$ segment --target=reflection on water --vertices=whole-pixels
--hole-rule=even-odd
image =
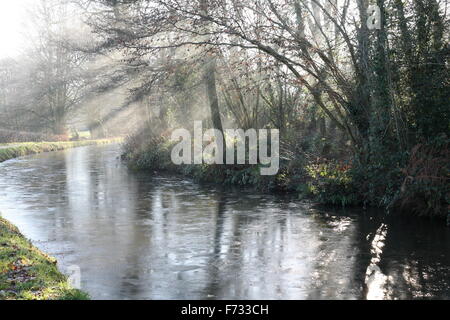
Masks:
[[[381,261],[381,257],[383,252],[383,246],[384,248],[387,232],[387,226],[383,222],[375,234],[372,243],[372,248],[371,250],[372,258],[368,267],[366,273],[365,283],[367,288],[367,299],[374,300],[381,300],[386,299],[390,297],[387,291],[389,278],[381,272],[382,271],[378,265]]]
[[[81,266],[82,286],[94,299],[275,299],[450,298],[450,229],[428,222],[385,220],[370,217],[361,212],[341,213],[313,210],[291,198],[252,193],[241,190],[221,190],[216,187],[203,187],[181,178],[129,172],[117,158],[119,146],[81,148],[8,161],[0,165],[0,209],[4,217],[12,221],[39,247],[57,258],[62,270],[72,265]]]

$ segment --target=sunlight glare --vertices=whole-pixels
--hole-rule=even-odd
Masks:
[[[22,36],[24,19],[28,8],[32,2],[31,0],[5,0],[0,2],[0,58],[12,57],[20,53],[20,50],[23,45],[23,34]]]

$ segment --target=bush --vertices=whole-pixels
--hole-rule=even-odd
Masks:
[[[287,178],[286,169],[281,169],[279,174],[275,176],[260,176],[260,170],[262,168],[258,165],[218,165],[214,164],[210,165],[206,164],[198,165],[188,164],[180,166],[174,165],[171,160],[171,151],[176,142],[170,141],[168,133],[161,135],[154,134],[149,130],[145,130],[128,137],[125,144],[122,159],[128,162],[129,167],[138,170],[146,170],[165,171],[182,174],[191,177],[195,180],[201,182],[213,182],[227,185],[250,186],[263,190],[286,189],[291,187]]]
[[[42,141],[51,142],[68,141],[70,136],[66,135],[56,135],[44,133],[37,133],[17,131],[8,130],[0,129],[0,143],[9,143],[32,142],[44,142]]]
[[[167,171],[174,170],[176,169],[171,160],[171,151],[174,144],[168,137],[168,133],[164,135],[158,135],[154,134],[150,131],[143,130],[135,134],[128,136],[124,145],[124,152],[122,156],[123,160],[127,161],[130,167],[135,169]]]
[[[309,181],[303,188],[302,193],[310,193],[315,199],[317,201],[323,204],[339,205],[346,206],[358,204],[358,194],[356,189],[355,189],[350,169],[351,169],[350,163],[331,161],[317,163],[307,165],[306,169],[309,177]]]
[[[450,155],[449,140],[444,136],[442,136],[427,144],[418,144],[411,151],[409,160],[406,167],[400,170],[403,174],[403,182],[398,192],[392,202],[392,207],[403,212],[421,216],[440,216],[445,217],[448,212],[450,197],[450,190],[449,163]]]

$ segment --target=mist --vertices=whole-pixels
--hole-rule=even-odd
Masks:
[[[449,204],[450,110],[449,0],[219,0],[4,0],[0,4],[0,209],[35,242],[48,242],[52,255],[62,253],[62,266],[88,276],[89,284],[76,278],[72,286],[59,283],[64,279],[53,262],[36,271],[47,287],[34,290],[34,284],[15,285],[31,267],[2,250],[15,250],[16,229],[0,217],[0,221],[0,299],[41,298],[103,298],[185,298],[191,296],[202,299],[302,298],[361,299],[450,298],[448,247]],[[114,243],[121,251],[108,256]],[[33,262],[43,261],[40,256],[27,257]],[[404,226],[397,218],[413,223]],[[423,223],[425,217],[437,225]]]

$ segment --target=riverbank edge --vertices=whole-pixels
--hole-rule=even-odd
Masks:
[[[213,165],[207,164],[197,165],[189,164],[175,165],[170,157],[177,142],[166,137],[144,134],[128,137],[123,146],[122,159],[132,171],[162,172],[180,175],[190,178],[199,183],[205,182],[220,185],[248,188],[271,194],[294,194],[301,200],[332,208],[345,208],[380,209],[385,211],[387,215],[397,215],[445,221],[450,219],[448,212],[448,187],[443,183],[445,174],[445,157],[440,154],[435,155],[432,150],[440,150],[441,140],[425,145],[421,145],[424,150],[412,158],[431,159],[430,163],[436,164],[433,169],[437,178],[432,180],[422,174],[409,173],[409,176],[405,176],[414,162],[410,159],[404,170],[399,166],[389,169],[383,168],[372,171],[351,160],[315,159],[280,159],[280,166],[278,174],[271,176],[264,176],[260,174],[261,165]],[[419,166],[421,172],[429,172],[426,161],[419,160],[423,166]],[[380,174],[374,174],[378,170]]]
[[[37,248],[26,238],[20,232],[15,226],[5,219],[0,217],[0,300],[88,300],[90,299],[88,294],[80,290],[72,288],[68,283],[68,277],[58,270],[56,259],[49,256]]]
[[[32,243],[21,234],[17,227],[8,221],[2,218],[0,212],[0,300],[89,300],[89,295],[82,291],[72,288],[68,284],[66,276],[58,270],[55,259],[49,256],[32,245]],[[24,156],[92,145],[103,145],[123,142],[122,138],[57,142],[35,142],[6,144],[0,145],[0,163],[5,161]]]
[[[74,148],[92,145],[102,145],[115,143],[119,143],[123,142],[123,138],[112,138],[110,139],[87,140],[75,141],[53,142],[35,142],[11,144],[0,144],[0,163],[9,160],[19,157],[41,153],[48,152],[65,150],[66,149]]]

